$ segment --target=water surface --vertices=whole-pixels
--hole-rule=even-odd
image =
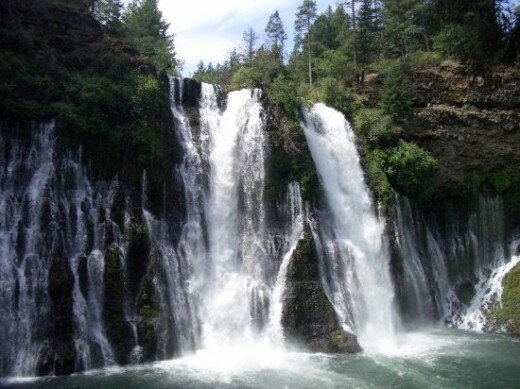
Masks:
[[[2,384],[16,388],[93,388],[97,389],[114,388],[301,388],[504,388],[518,388],[520,381],[520,340],[505,336],[444,329],[436,329],[404,335],[398,338],[400,346],[379,354],[337,355],[312,354],[273,348],[261,342],[236,348],[207,351],[200,351],[194,355],[179,359],[144,365],[121,368],[110,368],[66,377],[33,379],[12,379]]]

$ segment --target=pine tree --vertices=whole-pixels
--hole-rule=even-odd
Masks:
[[[309,84],[312,85],[312,51],[313,43],[311,27],[317,16],[317,8],[315,0],[304,0],[302,4],[298,8],[295,23],[295,38],[298,45],[302,45],[304,37],[306,35],[307,44],[308,66]]]
[[[132,43],[140,50],[141,54],[150,59],[154,64],[158,71],[174,71],[177,64],[175,56],[173,35],[168,33],[169,24],[165,22],[159,9],[157,0],[132,0],[123,16],[123,30],[128,39]]]
[[[409,111],[412,105],[412,96],[410,92],[408,84],[404,77],[404,67],[400,64],[393,67],[386,76],[383,88],[381,94],[380,104],[383,111],[387,115],[397,119],[406,115]]]
[[[108,27],[116,29],[120,26],[123,9],[123,5],[121,0],[97,0],[94,7],[94,15],[99,22]]]
[[[470,69],[475,74],[486,75],[489,71],[500,53],[506,40],[504,39],[505,33],[501,21],[505,0],[460,0],[456,1],[442,0],[434,0],[432,6],[434,10],[433,15],[440,27],[441,33],[443,29],[455,27],[459,32],[457,39],[463,39],[466,43],[464,49],[458,56]]]
[[[418,23],[418,10],[423,0],[385,0],[384,4],[383,19],[384,23],[383,32],[383,41],[387,50],[390,54],[403,57],[407,55],[414,43],[416,43],[421,35],[421,29]]]
[[[360,0],[344,0],[344,6],[349,16],[353,38],[353,53],[356,76],[356,79],[358,83],[361,81],[360,73],[359,58],[358,26],[357,21],[356,3]]]
[[[243,34],[244,54],[243,55],[247,62],[250,63],[253,59],[256,49],[256,44],[258,40],[258,37],[255,31],[251,28],[247,29]]]
[[[277,10],[270,16],[268,23],[266,27],[265,32],[269,40],[271,48],[275,53],[279,59],[281,63],[283,63],[284,57],[284,47],[287,36],[284,29],[283,23]]]
[[[362,84],[364,77],[364,67],[369,63],[374,60],[377,54],[378,17],[373,0],[362,0],[359,8],[357,25],[358,27],[357,42],[357,46],[359,50],[359,65],[361,69],[361,74],[360,81]]]

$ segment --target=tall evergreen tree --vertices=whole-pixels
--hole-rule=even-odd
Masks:
[[[356,79],[358,83],[361,81],[360,71],[359,56],[359,44],[358,25],[357,21],[358,17],[357,13],[356,5],[361,0],[344,0],[344,6],[346,11],[349,15],[350,20],[353,39],[352,40],[354,64],[355,65]]]
[[[418,23],[418,8],[423,0],[384,0],[383,23],[383,40],[386,51],[390,54],[397,56],[406,56],[415,42],[417,41],[421,34],[420,27]]]
[[[243,33],[243,37],[244,51],[243,56],[249,64],[252,61],[256,50],[256,45],[258,40],[258,36],[255,31],[251,28],[250,28]]]
[[[175,56],[173,35],[168,33],[169,24],[165,22],[159,9],[157,0],[132,0],[123,16],[123,30],[128,39],[139,49],[141,53],[152,61],[159,71],[174,71],[177,64]]]
[[[281,19],[278,11],[277,10],[269,17],[268,23],[266,27],[265,32],[269,40],[271,48],[275,53],[278,57],[281,63],[283,63],[284,57],[284,47],[287,35],[284,29],[283,23]]]
[[[460,0],[456,1],[444,0],[433,0],[434,16],[440,25],[440,29],[456,27],[458,31],[457,39],[461,39],[465,41],[464,49],[458,57],[476,74],[487,74],[504,47],[505,33],[501,22],[502,16],[502,9],[507,0]]]
[[[97,20],[104,25],[111,28],[116,28],[120,27],[122,12],[123,14],[123,5],[121,0],[97,0],[95,4],[94,10],[94,14]]]
[[[302,4],[298,8],[296,15],[295,26],[295,38],[298,45],[302,45],[305,36],[306,37],[308,64],[308,69],[309,83],[311,86],[313,82],[312,75],[312,53],[313,41],[311,27],[317,16],[317,8],[315,0],[304,0]]]

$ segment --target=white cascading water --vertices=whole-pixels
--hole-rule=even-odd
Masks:
[[[265,239],[263,191],[265,177],[263,156],[264,142],[263,124],[260,114],[259,91],[242,90],[228,94],[227,108],[216,121],[219,125],[210,129],[210,148],[209,157],[211,173],[209,199],[206,208],[211,269],[211,279],[203,304],[203,333],[205,346],[211,348],[227,342],[240,342],[255,336],[251,313],[256,292],[262,294],[263,269],[267,259],[264,244]],[[213,99],[211,95],[205,95],[206,87],[203,91],[203,99]]]
[[[425,219],[413,213],[411,204],[408,199],[402,198],[393,207],[395,238],[400,253],[404,259],[402,263],[404,276],[402,288],[407,291],[403,297],[408,308],[408,322],[422,324],[442,316],[445,309],[447,295],[450,289],[448,274],[442,248],[436,233],[430,227]],[[417,243],[424,239],[424,247]]]
[[[264,199],[266,138],[259,90],[244,90],[228,93],[225,110],[221,110],[218,102],[220,91],[217,86],[202,83],[199,106],[200,126],[198,133],[194,134],[182,106],[182,79],[171,79],[172,85],[178,85],[179,92],[174,95],[172,111],[177,123],[177,129],[184,152],[184,160],[177,170],[183,182],[186,207],[186,218],[179,241],[178,253],[190,270],[186,288],[200,327],[200,344],[195,345],[213,362],[225,355],[256,349],[280,345],[283,338],[281,326],[282,300],[288,263],[300,237],[303,227],[302,203],[298,183],[290,184],[284,211],[288,220],[282,231],[282,245],[275,247],[272,234],[267,227]],[[226,354],[225,349],[235,350]]]
[[[384,351],[395,346],[395,335],[397,318],[393,301],[394,292],[389,269],[389,257],[384,242],[384,230],[382,221],[376,217],[369,192],[365,184],[353,133],[349,124],[341,113],[322,104],[315,104],[312,108],[304,112],[305,119],[304,132],[321,181],[332,217],[333,244],[329,238],[327,243],[336,248],[336,263],[329,264],[335,269],[330,274],[328,291],[332,291],[331,299],[341,319],[351,318],[361,345],[366,351]]]
[[[451,215],[449,228],[442,232],[434,217],[427,217],[421,212],[413,207],[406,198],[402,198],[393,206],[393,218],[397,244],[402,257],[404,301],[409,323],[414,324],[425,324],[440,320],[448,326],[467,330],[483,331],[494,329],[495,322],[490,314],[492,309],[500,304],[502,281],[507,272],[512,269],[518,260],[516,253],[518,242],[513,242],[509,251],[505,246],[506,237],[504,232],[503,207],[501,198],[479,195],[476,210],[465,217]],[[469,301],[461,301],[461,287],[473,294]],[[514,255],[507,255],[508,251]]]
[[[491,274],[487,277],[481,277],[475,288],[476,289],[475,296],[470,303],[468,307],[464,309],[452,319],[456,326],[461,329],[481,331],[489,329],[489,314],[492,309],[501,306],[501,300],[503,289],[503,281],[505,277],[520,261],[520,255],[513,255],[508,262],[502,262],[492,270]],[[516,241],[513,244],[515,251],[520,242]]]
[[[40,260],[39,256],[42,237],[40,230],[41,221],[42,197],[54,171],[53,158],[54,141],[52,137],[53,123],[42,126],[37,132],[32,143],[26,147],[20,142],[13,141],[5,164],[1,164],[0,220],[0,338],[3,350],[0,366],[2,372],[9,373],[27,374],[34,371],[36,359],[43,345],[32,341],[35,330],[33,323],[47,318],[50,298],[46,286],[50,264],[48,260]],[[1,136],[2,153],[8,153],[8,140]],[[23,187],[24,172],[29,177]],[[28,212],[24,215],[24,206]],[[19,298],[15,297],[19,289]],[[40,300],[36,302],[36,294]]]
[[[123,244],[119,227],[110,220],[110,206],[117,182],[100,183],[94,188],[87,178],[81,163],[81,152],[76,159],[70,152],[60,156],[55,156],[54,123],[41,124],[28,138],[18,138],[15,134],[1,142],[7,163],[1,165],[0,228],[0,337],[3,349],[0,355],[0,368],[3,374],[34,374],[39,364],[51,364],[54,357],[53,340],[52,302],[49,295],[51,265],[54,260],[61,260],[68,264],[72,278],[72,290],[63,292],[72,294],[73,347],[75,352],[75,367],[78,371],[114,363],[112,349],[106,337],[103,321],[103,302],[104,252],[108,230],[112,238],[110,243],[120,248]],[[88,289],[83,289],[84,282]]]

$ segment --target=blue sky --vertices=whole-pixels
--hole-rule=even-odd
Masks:
[[[176,35],[175,43],[178,58],[185,62],[183,74],[188,77],[194,70],[199,61],[204,60],[206,64],[211,61],[215,64],[224,60],[231,49],[241,44],[243,31],[251,27],[263,38],[265,26],[271,13],[278,9],[291,41],[288,46],[292,48],[292,42],[294,15],[302,0],[159,0],[159,5],[164,17],[170,25],[171,32]],[[337,0],[317,0],[318,11],[322,12],[329,4],[335,7]]]

